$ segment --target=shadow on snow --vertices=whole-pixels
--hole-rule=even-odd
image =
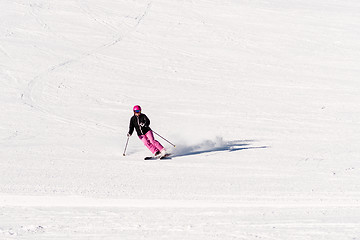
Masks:
[[[207,140],[195,145],[185,146],[187,145],[177,145],[172,154],[172,157],[195,155],[206,153],[226,151],[232,152],[237,151],[255,149],[261,149],[268,148],[268,146],[253,146],[253,143],[257,141],[253,140],[244,140],[224,141],[220,136],[213,141],[211,140]]]

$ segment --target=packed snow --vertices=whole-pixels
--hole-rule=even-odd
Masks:
[[[176,0],[62,0],[0,0],[0,239],[40,240],[45,239],[129,239],[218,240],[293,239],[360,240],[360,8],[359,0]],[[154,135],[172,154],[171,159],[144,161],[151,153],[133,133],[125,150],[132,107],[138,103],[150,120],[152,129],[177,147]]]

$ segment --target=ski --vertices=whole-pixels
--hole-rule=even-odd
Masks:
[[[145,157],[144,160],[154,160],[161,159],[159,160],[164,159],[170,159],[171,154],[172,155],[171,153],[168,153],[163,156],[153,156]]]
[[[162,159],[171,159],[171,155],[173,155],[171,153],[167,153],[163,156],[159,158]]]

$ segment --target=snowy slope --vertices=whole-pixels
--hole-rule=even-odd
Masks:
[[[113,1],[77,0],[56,1],[44,0],[1,0],[0,10],[0,239],[254,239],[360,239],[360,149],[360,82],[360,3],[356,0],[276,0],[268,1],[226,0],[200,1],[130,0]],[[125,158],[123,154],[132,107],[135,103],[141,105],[154,130],[176,144],[176,149],[157,137],[174,155],[171,160],[153,161],[142,160],[149,152],[135,136],[131,137]]]

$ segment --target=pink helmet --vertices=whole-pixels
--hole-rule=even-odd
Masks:
[[[136,105],[133,107],[133,111],[141,111],[141,107],[138,105]]]

